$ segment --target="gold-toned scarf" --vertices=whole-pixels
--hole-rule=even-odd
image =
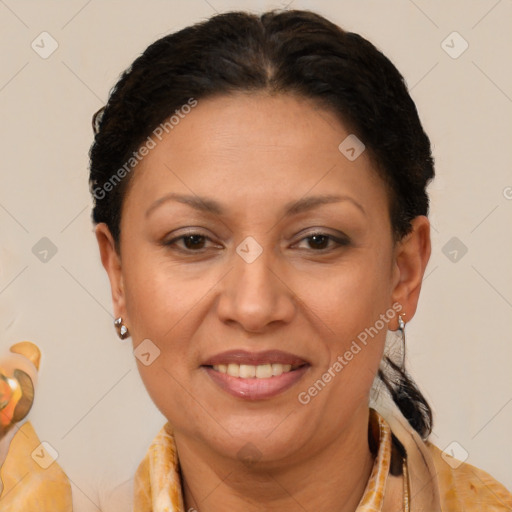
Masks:
[[[403,466],[404,472],[400,478],[403,483],[403,491],[396,495],[396,503],[385,503],[395,510],[409,510],[413,512],[510,512],[512,508],[512,495],[498,482],[485,472],[468,464],[450,465],[437,447],[428,442],[424,442],[392,403],[383,401],[378,404],[379,411],[370,408],[370,429],[378,433],[375,440],[378,447],[370,477],[356,512],[378,512],[383,510],[386,494],[394,477],[389,476],[393,453],[392,433],[405,449],[406,455]],[[137,471],[134,483],[134,512],[185,512],[176,446],[171,425],[166,423],[155,438]]]

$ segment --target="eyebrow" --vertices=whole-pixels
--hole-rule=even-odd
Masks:
[[[212,198],[172,193],[170,193],[154,201],[145,214],[147,218],[156,208],[165,203],[171,201],[179,202],[187,205],[199,211],[219,215],[225,214],[225,210],[221,204]],[[366,216],[366,211],[362,205],[350,196],[344,195],[336,195],[328,194],[326,195],[321,195],[304,197],[296,201],[286,203],[283,216],[288,217],[313,209],[321,205],[345,201],[351,202]]]

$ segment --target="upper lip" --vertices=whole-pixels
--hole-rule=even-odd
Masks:
[[[209,366],[234,363],[235,364],[256,365],[271,364],[284,364],[297,365],[310,364],[306,360],[294,354],[278,350],[270,350],[258,352],[252,352],[244,350],[230,350],[212,356],[202,363],[203,366]]]

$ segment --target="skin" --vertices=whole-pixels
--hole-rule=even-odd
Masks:
[[[386,189],[366,151],[351,163],[337,148],[350,133],[334,114],[299,96],[237,93],[203,100],[137,165],[122,206],[120,255],[105,223],[95,229],[102,261],[109,277],[115,315],[122,317],[132,336],[134,348],[148,337],[162,352],[149,367],[137,362],[142,379],[155,404],[173,425],[184,481],[186,508],[194,507],[202,512],[232,510],[296,510],[353,511],[357,507],[374,463],[367,442],[369,392],[383,353],[386,329],[382,329],[306,406],[297,401],[297,394],[308,389],[349,348],[354,338],[398,302],[407,323],[413,317],[430,251],[430,227],[426,216],[415,217],[411,233],[394,245]],[[296,385],[275,397],[251,402],[225,393],[200,366],[206,358],[229,349],[256,351],[275,349],[295,353],[312,365]],[[172,192],[213,198],[224,206],[224,214],[203,213],[176,201],[163,202],[146,215],[153,202]],[[350,198],[284,218],[284,204],[307,196],[337,194]],[[236,253],[237,246],[250,235],[264,250],[250,265]],[[250,441],[259,455],[258,463],[248,464],[237,453]],[[182,238],[169,247],[161,243],[188,234],[187,229],[207,237],[194,246]],[[348,239],[348,244],[306,238],[316,232]],[[387,326],[397,330],[397,316]]]

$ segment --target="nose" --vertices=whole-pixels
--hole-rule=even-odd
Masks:
[[[239,324],[246,332],[262,332],[268,329],[270,325],[285,324],[290,322],[296,313],[296,304],[295,295],[287,281],[283,265],[279,265],[271,250],[266,248],[253,260],[244,258],[237,253],[233,253],[233,268],[222,281],[222,286],[218,303],[218,315],[223,322]]]

